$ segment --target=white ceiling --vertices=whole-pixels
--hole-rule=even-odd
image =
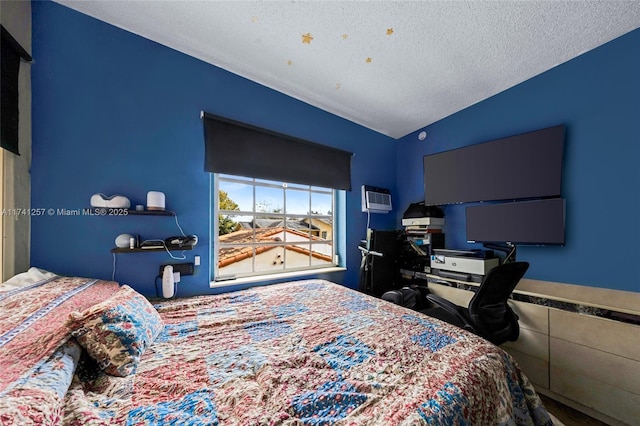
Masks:
[[[56,0],[61,4],[217,66],[388,136],[399,138],[515,85],[630,31],[640,27],[640,1],[338,1],[334,2],[316,1],[82,1]],[[306,33],[313,37],[305,43]]]

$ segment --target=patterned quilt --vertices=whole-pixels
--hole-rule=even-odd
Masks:
[[[66,323],[69,315],[72,311],[85,309],[115,293],[119,287],[117,283],[83,278],[56,277],[36,282],[28,286],[0,292],[0,425],[49,424],[58,424],[62,421],[64,397],[69,386],[81,351],[77,343],[71,340]]]
[[[176,425],[491,425],[552,425],[551,420],[530,383],[509,355],[483,339],[429,317],[323,280],[310,280],[259,287],[239,292],[166,301],[155,305],[164,323],[164,329],[142,356],[136,373],[125,377],[110,376],[102,372],[88,356],[80,354],[72,339],[55,353],[62,371],[64,362],[75,369],[61,404],[62,416],[32,424],[106,425],[110,424],[133,425],[171,424]],[[27,368],[22,374],[33,387],[39,377]],[[11,403],[0,402],[0,423],[4,424],[2,414],[11,412]],[[52,394],[61,395],[60,386]]]

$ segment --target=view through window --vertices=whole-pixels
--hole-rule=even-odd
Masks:
[[[214,250],[215,280],[335,266],[334,232],[334,189],[219,174],[215,178],[215,212],[218,220],[217,235],[213,238]]]

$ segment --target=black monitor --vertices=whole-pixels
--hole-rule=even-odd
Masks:
[[[466,207],[466,230],[468,242],[499,243],[512,243],[518,245],[565,245],[565,199],[552,199],[496,204],[486,204]]]
[[[425,201],[425,205],[440,205],[483,201],[561,197],[561,187],[564,137],[565,129],[564,124],[535,131],[470,146],[425,156],[423,161]]]

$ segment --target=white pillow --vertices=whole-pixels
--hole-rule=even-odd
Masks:
[[[1,284],[0,285],[0,292],[11,290],[29,285],[39,281],[51,278],[56,276],[56,274],[47,271],[39,268],[31,267],[28,271],[18,274]]]

